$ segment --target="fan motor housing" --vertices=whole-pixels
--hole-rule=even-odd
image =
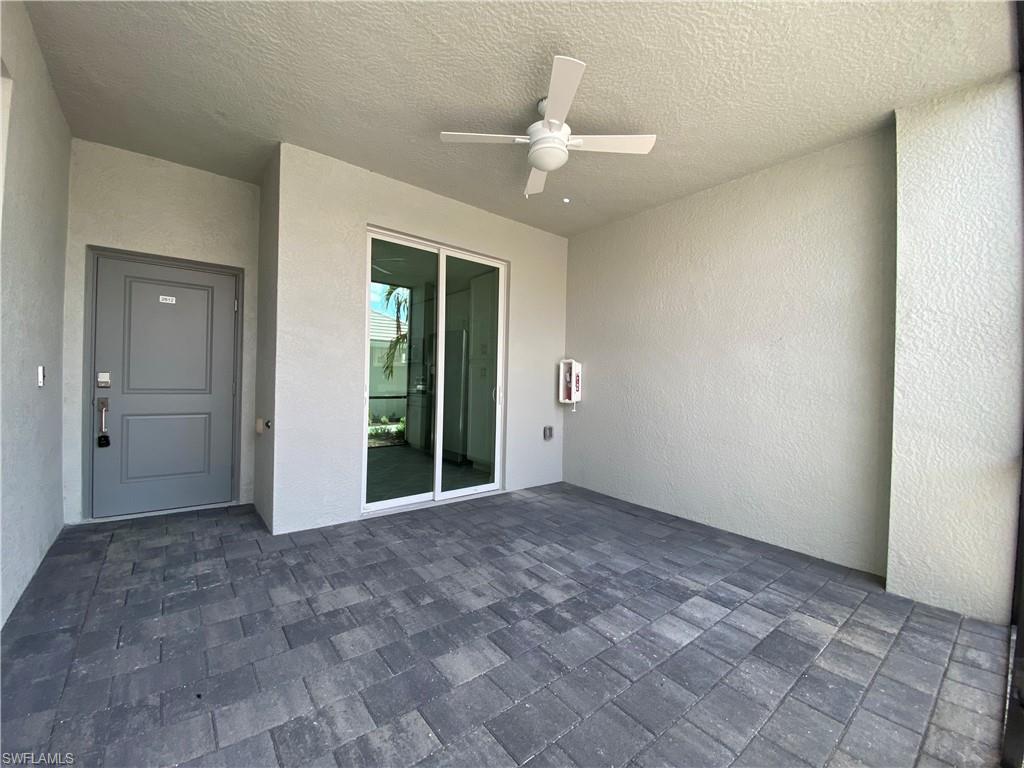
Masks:
[[[533,123],[527,130],[530,146],[528,153],[528,161],[531,166],[541,171],[549,172],[556,170],[561,167],[567,162],[569,153],[567,145],[571,132],[570,126],[563,123],[555,130],[544,120]]]

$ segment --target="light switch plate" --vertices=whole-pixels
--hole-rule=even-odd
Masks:
[[[37,368],[37,387],[42,388],[45,384],[45,366],[40,364]]]

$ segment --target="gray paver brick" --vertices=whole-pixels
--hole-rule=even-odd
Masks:
[[[346,697],[376,683],[391,677],[391,672],[379,654],[375,652],[371,652],[309,674],[305,678],[308,689],[316,705],[322,706],[340,698]]]
[[[206,675],[206,665],[203,655],[181,657],[157,664],[151,665],[113,679],[111,689],[111,703],[115,705],[137,701],[151,695],[175,688],[200,679]]]
[[[809,765],[773,742],[760,736],[755,736],[733,764],[734,768],[803,768]]]
[[[695,646],[691,646],[684,649],[657,667],[662,673],[671,678],[695,695],[701,696],[709,690],[731,669],[731,665]]]
[[[408,712],[446,692],[451,687],[439,672],[429,664],[420,664],[392,677],[386,679],[365,688],[361,694],[370,712],[379,725]]]
[[[663,647],[635,634],[601,653],[597,657],[621,674],[632,680],[640,678],[650,670],[670,656],[670,652]]]
[[[413,765],[441,747],[440,742],[420,715],[416,711],[410,712],[391,722],[366,734],[336,750],[335,755],[338,765],[366,768],[378,766],[396,766]]]
[[[696,696],[671,679],[656,671],[652,671],[615,697],[614,703],[653,734],[659,735],[680,719],[689,707],[697,700]]]
[[[444,749],[435,752],[418,764],[418,768],[480,768],[484,765],[488,768],[515,768],[516,763],[485,728],[480,727],[459,737]]]
[[[751,635],[735,626],[722,621],[705,631],[694,641],[697,646],[712,653],[722,659],[734,665],[747,656],[759,641],[758,637]]]
[[[542,689],[486,723],[486,727],[503,747],[517,762],[522,763],[558,738],[577,722],[578,717],[549,691]]]
[[[993,748],[999,748],[1002,737],[1002,718],[993,718],[962,707],[952,702],[940,700],[936,705],[932,720],[934,725],[964,736],[972,740]],[[920,731],[924,729],[914,729]]]
[[[480,676],[423,705],[420,709],[421,714],[441,741],[448,744],[464,733],[482,724],[512,705],[513,701],[488,677]]]
[[[787,697],[762,729],[761,734],[813,766],[824,765],[843,732],[843,724],[821,713],[793,697]]]
[[[684,720],[674,726],[665,733],[635,759],[636,764],[642,768],[678,768],[678,766],[702,766],[706,768],[723,768],[734,760],[735,755],[723,745],[692,724]]]
[[[845,723],[857,706],[864,691],[863,685],[836,674],[814,663],[797,682],[792,691],[793,696],[835,719]]]
[[[877,675],[865,694],[863,702],[865,708],[894,722],[922,734],[926,730],[935,700],[935,694],[925,693],[883,675]]]
[[[433,660],[434,665],[448,681],[453,686],[462,684],[508,660],[507,656],[486,637],[480,637],[475,640]]]
[[[589,627],[578,626],[559,635],[541,646],[546,651],[570,669],[575,667],[609,647],[611,643],[604,637]]]
[[[183,764],[183,768],[262,768],[276,765],[277,759],[273,744],[269,732],[264,732],[219,750],[208,753],[192,761]]]
[[[878,668],[881,661],[878,657],[853,646],[838,640],[833,640],[815,661],[816,664],[830,671],[860,684],[865,685],[870,681]]]
[[[501,689],[515,701],[519,701],[562,675],[566,670],[564,665],[541,648],[536,648],[491,670],[487,674]]]
[[[581,717],[587,716],[629,685],[629,680],[598,659],[592,659],[550,684],[549,690]]]
[[[936,693],[940,687],[944,671],[941,665],[932,663],[911,655],[900,652],[893,652],[888,655],[881,665],[880,673],[904,683],[918,690],[929,694]]]
[[[693,723],[725,745],[735,753],[741,752],[771,714],[771,710],[726,684],[719,684],[692,707],[685,715],[686,719]]]
[[[302,680],[292,680],[277,687],[263,691],[239,702],[214,710],[213,715],[216,726],[219,746],[224,747],[286,722],[291,719],[312,709],[312,704]]]
[[[861,709],[854,716],[840,746],[843,751],[867,764],[886,765],[896,768],[903,766],[913,766],[922,737],[910,730],[883,718],[865,709]]]
[[[258,661],[254,665],[261,688],[265,689],[273,687],[289,680],[317,672],[337,662],[337,656],[331,645],[325,641],[298,647]]]
[[[167,726],[152,729],[139,736],[130,737],[107,746],[104,757],[104,764],[110,766],[172,766],[215,750],[214,732],[209,713]]]
[[[559,739],[557,745],[579,766],[623,766],[641,748],[654,738],[642,726],[613,704],[607,704]]]
[[[738,663],[725,677],[723,682],[765,706],[774,709],[794,684],[796,677],[791,673],[785,671],[755,656],[748,656]]]
[[[265,632],[252,635],[208,649],[207,654],[210,675],[218,674],[286,651],[289,647],[283,632],[278,627]]]

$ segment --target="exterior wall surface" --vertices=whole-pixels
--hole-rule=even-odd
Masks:
[[[61,328],[68,193],[70,135],[23,3],[0,3],[0,55],[13,84],[6,159],[0,254],[0,497],[0,526],[2,530],[0,622],[5,621],[63,524],[61,496]],[[37,365],[46,365],[47,385],[37,388]]]
[[[279,152],[275,151],[265,170],[262,182],[260,201],[259,246],[258,327],[255,399],[255,418],[271,421],[273,426],[276,369],[277,293],[277,261],[279,229]],[[274,463],[274,432],[272,428],[256,436],[254,464],[254,501],[268,528],[273,529]]]
[[[1021,454],[1022,282],[1021,117],[1017,77],[896,112],[898,200],[898,232],[895,384],[888,587],[895,592],[987,620],[1006,623],[1009,618],[1015,551]]]
[[[64,311],[64,513],[66,522],[80,521],[84,515],[83,450],[83,362],[85,337],[86,263],[87,245],[245,268],[244,280],[241,411],[240,502],[253,500],[254,410],[257,322],[257,275],[260,190],[257,186],[120,149],[75,139],[72,143]]]
[[[826,149],[571,238],[569,250],[567,355],[583,362],[583,398],[575,414],[566,414],[565,480],[603,493],[877,574],[885,572],[891,424],[895,249],[894,138],[890,129]]]
[[[279,533],[353,520],[360,516],[365,436],[363,401],[366,369],[367,225],[374,225],[481,253],[509,262],[507,351],[505,487],[513,489],[562,480],[562,411],[556,400],[556,364],[564,352],[566,240],[302,148],[286,144],[281,146],[277,300],[277,350],[274,439],[274,532]],[[545,442],[541,435],[544,425],[555,426],[555,439]]]

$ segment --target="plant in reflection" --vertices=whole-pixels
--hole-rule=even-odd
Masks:
[[[408,335],[407,326],[403,327],[402,318],[408,314],[409,292],[399,286],[389,285],[384,296],[384,305],[387,310],[393,302],[396,330],[395,336],[390,341],[384,357],[383,373],[386,379],[391,380],[394,375],[395,361],[404,353],[408,343]]]

